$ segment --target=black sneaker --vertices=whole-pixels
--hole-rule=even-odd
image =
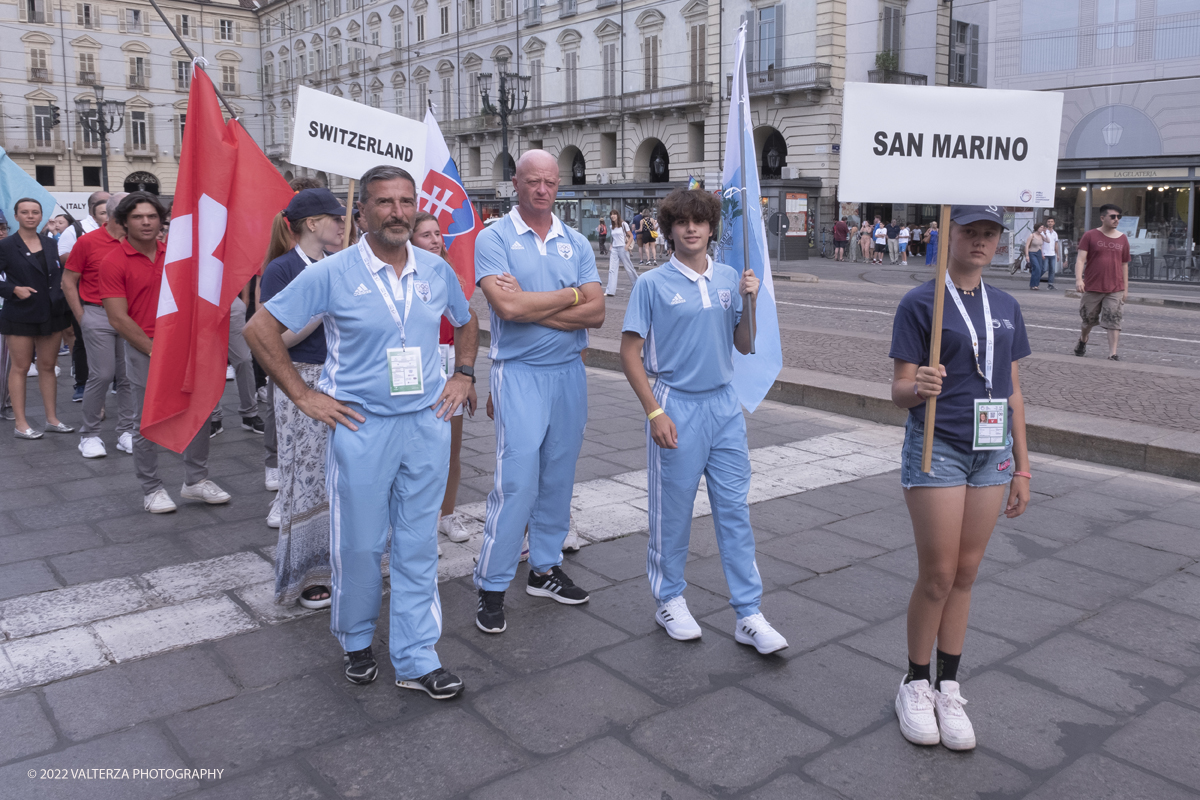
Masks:
[[[210,424],[210,439],[224,432],[224,429],[221,421],[212,421]]]
[[[590,598],[586,591],[575,585],[572,581],[559,566],[554,566],[548,575],[540,575],[531,569],[526,589],[527,594],[535,596],[547,597],[565,604],[579,604],[587,602]]]
[[[1074,355],[1081,357],[1085,355],[1086,351],[1086,342],[1079,340],[1076,345],[1074,349]]]
[[[452,698],[463,692],[464,685],[461,679],[443,668],[439,668],[418,678],[412,679],[397,679],[396,685],[402,688],[415,689],[424,691],[434,699],[443,700]]]
[[[503,605],[504,601],[504,591],[495,591],[479,590],[479,601],[476,619],[477,627],[484,632],[495,634],[503,632],[506,628]]]
[[[352,683],[360,685],[368,684],[375,680],[378,674],[377,665],[370,646],[357,651],[344,653],[344,673],[347,679]]]
[[[265,424],[260,416],[256,415],[255,416],[242,418],[241,427],[254,433],[261,435],[265,434]]]

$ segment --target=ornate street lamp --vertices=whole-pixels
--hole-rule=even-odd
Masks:
[[[107,157],[107,136],[121,129],[124,121],[125,101],[104,100],[104,88],[101,84],[93,86],[97,105],[93,108],[91,101],[85,98],[77,100],[77,114],[82,127],[100,140],[101,164],[101,187],[105,192],[109,192]]]
[[[483,109],[486,113],[499,116],[501,121],[503,169],[503,178],[506,183],[512,179],[508,146],[508,124],[510,115],[523,111],[528,106],[528,86],[531,76],[502,71],[499,74],[499,83],[495,105],[490,98],[492,73],[479,73],[478,84],[481,95]]]

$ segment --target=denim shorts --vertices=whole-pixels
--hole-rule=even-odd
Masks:
[[[923,426],[915,423],[910,416],[906,426],[906,434],[901,455],[901,484],[904,489],[924,487],[951,487],[965,485],[973,487],[984,487],[1009,484],[1015,469],[1012,454],[1012,438],[1010,433],[1004,449],[963,452],[934,435],[932,451],[932,473],[928,474],[921,471],[923,448]]]

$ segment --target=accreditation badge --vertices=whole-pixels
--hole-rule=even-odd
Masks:
[[[453,345],[447,344],[438,344],[439,353],[439,357],[442,370],[444,376],[448,378],[454,368],[454,360]]]
[[[389,372],[390,392],[391,396],[423,394],[423,374],[421,352],[420,346],[412,348],[388,348],[386,352]]]
[[[974,399],[973,446],[974,451],[1003,449],[1007,446],[1008,424],[1008,407],[1006,399],[995,400],[988,398]]]

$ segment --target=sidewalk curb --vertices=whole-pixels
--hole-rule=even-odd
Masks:
[[[772,271],[772,278],[779,279],[802,283],[819,283],[818,276],[807,273],[800,273],[776,272]]]
[[[1035,452],[1193,481],[1200,475],[1200,434],[1038,407],[1028,407],[1026,429],[1029,450]],[[883,424],[904,426],[909,412],[893,405],[888,385],[812,371],[785,367],[765,399],[844,415]],[[619,342],[592,336],[588,348],[583,351],[583,361],[587,366],[621,372]],[[481,324],[479,345],[490,346],[490,332]],[[1096,432],[1099,426],[1112,433]]]

